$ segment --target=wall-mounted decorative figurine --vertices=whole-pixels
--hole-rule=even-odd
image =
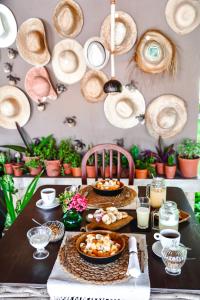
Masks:
[[[68,84],[72,84],[77,82],[80,81],[84,74],[86,70],[86,65],[84,57],[83,50],[82,46],[76,40],[72,39],[64,39],[57,43],[54,48],[53,52],[52,61],[52,65],[54,73],[57,79],[62,82]]]
[[[124,147],[124,138],[120,138],[118,139],[114,139],[114,140],[118,146],[123,147]]]
[[[30,105],[28,100],[25,94],[18,88],[13,86],[7,85],[0,87],[0,126],[1,126],[8,129],[16,129],[16,125],[15,122],[17,122],[21,127],[25,125],[28,121],[30,116]]]
[[[9,63],[4,63],[3,69],[4,73],[11,73],[13,68],[11,64]]]
[[[14,76],[11,74],[10,73],[7,77],[9,81],[9,84],[12,85],[17,85],[18,81],[22,80],[18,77],[16,76]]]
[[[57,99],[57,95],[52,85],[47,69],[44,67],[32,67],[27,73],[25,79],[24,86],[25,84],[25,89],[30,98],[39,104],[48,100],[55,100]]]
[[[50,58],[50,54],[48,48],[46,37],[45,30],[43,23],[40,19],[36,18],[31,18],[27,20],[20,26],[20,27],[18,31],[16,42],[17,47],[20,55],[26,62],[35,66],[43,66],[47,64],[49,62]]]
[[[138,44],[137,44],[135,53],[133,59],[137,64],[138,67],[143,71],[147,73],[157,74],[158,73],[167,72],[172,75],[176,74],[177,66],[176,47],[171,40],[167,37],[161,32],[157,30],[147,30],[142,36],[139,40]]]
[[[37,110],[41,112],[45,110],[46,108],[46,104],[48,103],[44,102],[40,102],[40,100],[38,100],[39,103],[37,105]]]
[[[73,117],[66,117],[63,122],[63,124],[66,124],[70,127],[75,127],[77,123],[76,118],[76,116],[71,116]]]
[[[106,74],[101,71],[95,70],[91,70],[87,72],[86,72],[82,80],[81,81],[81,92],[84,98],[89,101],[95,103],[93,102],[98,102],[103,100],[106,98],[106,94],[105,94],[103,89],[104,85],[108,80],[108,78]]]
[[[56,86],[56,91],[58,95],[65,92],[66,90],[67,92],[68,87],[67,89],[67,85],[66,87],[65,85],[61,83],[57,83]]]
[[[84,54],[87,66],[92,69],[96,70],[100,70],[104,68],[108,62],[109,61],[110,53],[105,47],[105,46],[102,39],[99,37],[93,37],[86,41],[86,42],[84,46]]]
[[[170,138],[176,136],[180,132],[181,132],[185,125],[187,121],[187,111],[185,102],[180,98],[174,95],[168,94],[160,96],[152,101],[148,106],[146,111],[145,122],[149,134],[157,139],[160,135],[164,139]]]
[[[59,35],[63,37],[71,37],[71,38],[75,37],[81,32],[83,25],[83,13],[81,8],[78,3],[72,0],[60,0],[57,4],[54,10],[53,15],[53,20],[54,26]]]
[[[123,87],[122,93],[121,93],[114,95],[108,95],[104,103],[104,109],[105,115],[108,121],[114,126],[120,128],[130,128],[135,126],[138,125],[139,121],[136,117],[140,115],[145,113],[145,101],[143,96],[140,91],[136,89],[133,91],[128,90],[126,87]]]
[[[132,17],[128,14],[126,12],[120,11],[116,11],[115,16],[115,51],[116,55],[120,55],[126,53],[131,50],[135,43],[137,38],[137,29],[136,24]],[[111,36],[110,38],[111,24],[111,17],[110,15],[105,18],[101,28],[101,32],[100,36],[104,42],[107,49],[110,50],[110,42]]]
[[[8,48],[8,58],[11,59],[15,59],[18,54],[18,51],[16,49],[12,48]]]
[[[200,1],[194,0],[169,0],[167,3],[165,11],[166,19],[168,24],[171,28],[172,30],[178,34],[183,35],[187,34],[193,31],[200,23]]]
[[[76,139],[74,140],[75,144],[75,148],[77,151],[81,150],[82,151],[86,146],[86,144],[81,141],[83,140]]]
[[[6,6],[2,4],[0,4],[0,48],[5,48],[11,46],[15,41],[17,34],[17,24],[14,16],[10,9]]]

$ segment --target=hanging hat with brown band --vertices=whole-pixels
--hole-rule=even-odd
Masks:
[[[158,73],[167,72],[171,74],[175,74],[177,67],[176,51],[176,47],[171,40],[167,37],[161,32],[157,30],[147,30],[142,36],[137,44],[135,54],[133,58],[137,64],[138,67],[143,71],[147,73],[158,74]]]
[[[30,115],[30,105],[28,100],[26,96],[19,88],[12,86],[7,85],[5,86],[0,87],[0,126],[1,126],[8,129],[16,129],[15,121],[16,122],[22,127],[28,122]]]
[[[35,18],[31,18],[27,20],[20,26],[17,36],[16,42],[19,53],[24,60],[33,65],[38,66],[43,66],[47,64],[49,62],[50,58],[50,52],[49,54],[46,38],[45,31],[43,23],[40,19]]]
[[[164,139],[170,138],[175,136],[182,131],[187,121],[187,111],[185,102],[180,98],[174,95],[168,94],[157,97],[148,106],[146,111],[145,122],[148,131],[150,135],[156,138],[160,136]]]
[[[59,35],[63,37],[75,37],[81,32],[83,25],[83,14],[81,8],[78,3],[72,0],[62,0],[57,3],[57,4],[54,10],[53,16],[53,20],[54,26]]]

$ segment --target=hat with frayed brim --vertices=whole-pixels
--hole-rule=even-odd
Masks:
[[[75,37],[81,32],[83,25],[83,14],[81,8],[75,1],[71,0],[62,0],[57,3],[57,4],[54,10],[53,16],[53,20],[54,26],[59,35],[63,37]]]
[[[124,86],[122,92],[114,95],[111,94],[106,97],[106,99],[104,103],[104,109],[105,115],[108,121],[114,126],[120,128],[130,128],[136,126],[139,122],[138,118],[139,116],[144,114],[145,112],[145,101],[143,95],[136,89],[130,90],[125,87]]]
[[[15,122],[17,122],[21,127],[25,125],[28,121],[30,117],[30,105],[28,100],[26,96],[19,88],[12,86],[7,85],[5,86],[0,87],[0,126],[1,126],[8,129],[16,129],[16,125]]]
[[[13,14],[10,9],[6,6],[2,4],[0,4],[0,48],[5,48],[11,46],[14,42],[16,38],[17,34],[17,26],[15,18]]]
[[[155,74],[164,72],[168,72],[172,74],[176,72],[177,65],[176,58],[176,48],[172,41],[161,32],[157,30],[147,30],[142,36],[137,44],[134,58],[139,68],[143,71],[147,73],[151,73]]]
[[[103,88],[104,84],[108,81],[108,78],[106,74],[101,71],[95,70],[91,70],[87,72],[86,73],[81,81],[81,92],[84,98],[89,101],[95,103],[93,102],[98,102],[103,100],[106,98],[106,94],[104,93]]]
[[[137,29],[136,24],[132,17],[128,14],[126,12],[120,11],[116,11],[115,16],[115,53],[116,55],[120,55],[126,53],[131,50],[135,43],[137,38]],[[100,35],[105,44],[106,48],[110,51],[110,38],[111,26],[110,22],[111,18],[109,14],[105,19],[101,27],[101,33]]]
[[[164,139],[170,138],[175,136],[182,131],[187,121],[187,111],[185,102],[180,98],[174,95],[168,94],[157,97],[148,106],[146,111],[145,122],[148,131],[150,135],[156,138],[160,136]]]
[[[35,66],[43,66],[47,64],[49,62],[50,58],[50,53],[49,53],[47,44],[45,31],[43,23],[40,19],[35,18],[31,18],[22,23],[22,24],[19,29],[17,36],[16,43],[19,53],[24,60],[30,64],[34,65]]]
[[[25,79],[25,87],[26,91],[30,98],[36,102],[37,103],[45,102],[47,100],[55,100],[57,99],[57,95],[51,83],[49,75],[45,67],[32,67],[27,73]]]
[[[169,0],[166,6],[165,13],[167,22],[171,29],[178,34],[183,35],[187,34],[193,31],[200,23],[200,1],[194,0]]]
[[[53,52],[52,61],[53,70],[55,75],[57,79],[64,83],[68,84],[72,84],[77,82],[81,80],[86,70],[86,65],[83,52],[83,48],[82,47],[76,40],[72,39],[64,39],[57,43],[54,48]]]

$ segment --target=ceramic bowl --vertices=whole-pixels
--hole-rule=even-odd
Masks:
[[[96,193],[103,196],[114,196],[118,195],[122,192],[124,188],[124,185],[121,181],[120,183],[120,187],[118,189],[112,190],[104,189],[100,189],[96,187],[96,184],[93,185],[93,189],[95,192]],[[102,180],[100,181],[104,183],[105,181],[106,180]]]

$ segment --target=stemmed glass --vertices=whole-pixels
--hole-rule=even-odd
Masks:
[[[50,240],[51,236],[51,229],[45,226],[40,226],[38,227],[34,227],[30,229],[27,233],[27,236],[31,245],[32,246],[37,249],[33,254],[33,258],[38,259],[44,259],[48,257],[49,255],[49,253],[45,248],[48,244]]]

